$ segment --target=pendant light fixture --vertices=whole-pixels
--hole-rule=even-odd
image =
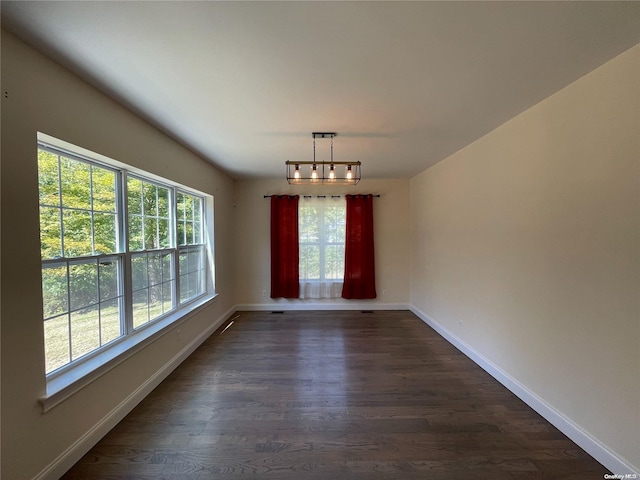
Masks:
[[[341,185],[355,185],[361,180],[361,161],[349,162],[340,162],[334,161],[333,154],[333,139],[337,134],[334,132],[312,132],[313,142],[313,161],[286,161],[286,178],[289,184],[300,185],[306,184]],[[316,161],[316,138],[330,138],[330,161]]]

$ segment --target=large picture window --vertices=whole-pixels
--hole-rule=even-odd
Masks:
[[[207,260],[205,221],[205,196],[173,183],[105,163],[43,142],[39,143],[38,160],[42,281],[46,371],[48,375],[55,374],[140,331],[158,320],[178,312],[192,302],[210,292],[212,282]]]

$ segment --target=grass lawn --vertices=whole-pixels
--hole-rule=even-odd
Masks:
[[[121,336],[120,318],[118,300],[116,299],[76,312],[68,313],[50,319],[44,322],[46,371],[48,373],[67,364],[71,361],[89,353]],[[171,302],[158,302],[149,305],[145,302],[134,303],[133,312],[135,329],[158,317],[171,309]]]

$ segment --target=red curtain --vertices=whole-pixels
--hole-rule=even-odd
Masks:
[[[373,195],[346,195],[346,227],[345,250],[345,270],[342,297],[348,299],[369,299],[376,298],[374,256],[373,221]]]
[[[273,195],[271,199],[271,298],[299,298],[299,256],[298,233],[298,210],[299,196],[277,196]]]

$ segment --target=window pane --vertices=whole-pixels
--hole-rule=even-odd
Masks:
[[[99,328],[99,307],[95,304],[94,306],[75,312],[71,312],[71,341],[72,359],[75,359],[100,347]]]
[[[162,294],[163,288],[161,284],[149,288],[149,307],[150,321],[162,315]]]
[[[149,254],[148,261],[148,270],[149,286],[158,284],[162,283],[163,268],[162,263],[162,255],[158,253],[159,254]]]
[[[344,279],[344,245],[327,245],[325,251],[325,279]]]
[[[166,253],[162,255],[163,278],[166,281],[174,278],[172,266],[172,253]]]
[[[143,214],[146,216],[157,216],[157,206],[156,189],[156,185],[147,182],[143,182]]]
[[[170,227],[169,220],[165,219],[161,219],[158,221],[159,235],[159,248],[166,248],[170,247]]]
[[[337,239],[338,237],[340,244],[341,242],[344,246],[346,235],[346,219],[343,219],[337,226],[336,231]]]
[[[133,293],[133,327],[136,328],[148,322],[149,318],[148,313],[148,289],[144,289]]]
[[[68,311],[68,295],[67,272],[66,265],[63,266],[49,267],[42,269],[42,281],[44,318],[48,318]]]
[[[299,274],[301,279],[320,279],[320,246],[304,245],[300,245],[300,270]]]
[[[163,314],[173,309],[173,280],[169,282],[162,285],[162,291],[163,298],[162,302],[163,308]]]
[[[304,207],[300,209],[299,222],[299,233],[301,242],[318,242],[320,237],[319,220],[320,218],[318,209],[314,207]]]
[[[189,247],[185,248],[179,252],[180,280],[180,295],[180,302],[184,302],[201,294],[206,291],[206,285],[203,278],[205,270],[204,259],[205,251],[202,245],[197,247]]]
[[[127,178],[127,206],[129,215],[134,214],[138,215],[142,215],[142,181],[131,177]]]
[[[158,216],[164,218],[169,218],[169,190],[166,188],[158,187]]]
[[[69,327],[69,316],[66,314],[61,316],[46,320],[44,323],[45,349],[45,353],[46,373],[49,373],[58,368],[70,362]]]
[[[193,217],[194,221],[200,221],[201,217],[202,202],[200,198],[196,197],[193,197],[194,202],[193,205]]]
[[[186,245],[187,241],[185,235],[186,229],[185,225],[183,221],[180,221],[177,225],[177,244],[180,245]]]
[[[62,205],[66,208],[72,208],[89,210],[91,207],[91,194],[90,167],[88,164],[67,158],[61,156],[60,161],[60,170],[62,193]]]
[[[199,270],[200,265],[199,261],[199,257],[200,255],[198,250],[190,250],[188,253],[188,272],[193,272]]]
[[[190,298],[189,295],[189,281],[188,274],[184,274],[186,275],[180,275],[180,302],[182,303],[186,301]]]
[[[158,240],[157,229],[158,223],[156,218],[144,217],[144,248],[148,250],[154,249],[158,248]]]
[[[104,302],[105,300],[112,299],[119,296],[120,294],[118,286],[119,282],[119,276],[118,261],[113,260],[100,261],[99,268],[100,300]]]
[[[185,228],[185,236],[186,244],[190,245],[194,244],[193,224],[191,222],[187,222]]]
[[[129,251],[149,250],[171,247],[170,198],[170,189],[150,182],[129,179],[131,190],[129,197],[129,231],[130,235],[129,246]],[[136,212],[134,217],[132,211]]]
[[[132,266],[132,282],[133,290],[139,290],[148,287],[147,262],[147,258],[146,254],[132,256],[131,262]]]
[[[333,207],[326,208],[325,220],[326,243],[344,243],[344,209]]]
[[[179,293],[180,303],[185,302],[205,291],[205,286],[203,282],[199,277],[203,274],[203,263],[204,247],[189,247],[182,249],[179,253],[179,266],[180,278]]]
[[[181,251],[179,254],[179,270],[181,275],[188,273],[187,251]]]
[[[109,212],[116,213],[116,176],[115,172],[94,166],[92,166],[93,209],[94,211]]]
[[[176,194],[177,208],[177,219],[180,220],[184,220],[185,218],[185,208],[186,198],[185,194],[179,192]]]
[[[120,319],[120,300],[116,298],[116,299],[105,301],[100,304],[100,317],[101,339],[101,344],[103,345],[121,336]]]
[[[193,220],[193,197],[189,195],[185,195],[184,210],[185,219],[189,221]]]
[[[116,227],[116,214],[100,213],[94,213],[94,249],[96,254],[115,253],[117,250]]]
[[[93,254],[91,227],[91,215],[89,211],[64,210],[63,217],[64,239],[65,257],[86,256]]]
[[[199,284],[198,280],[199,272],[193,272],[195,273],[191,273],[187,276],[189,277],[188,281],[189,287],[188,292],[188,298],[192,298],[198,295],[198,288]]]
[[[95,262],[88,264],[73,264],[69,266],[70,309],[75,310],[97,303],[97,270]]]
[[[62,249],[60,227],[60,220],[61,210],[57,208],[45,207],[40,207],[40,229],[41,251],[41,258],[46,259],[56,258],[62,256]]]
[[[138,251],[143,250],[144,244],[143,246],[142,223],[142,217],[135,215],[129,215],[128,221],[129,245],[129,251]]]
[[[202,243],[201,227],[201,223],[198,221],[199,222],[194,222],[194,244],[198,244]]]
[[[204,281],[204,275],[205,271],[204,270],[200,270],[197,274],[197,286],[196,290],[198,295],[205,293],[206,289],[206,285]]]
[[[40,205],[49,205],[60,206],[59,187],[58,164],[58,156],[52,153],[42,150],[38,150],[38,167]]]

